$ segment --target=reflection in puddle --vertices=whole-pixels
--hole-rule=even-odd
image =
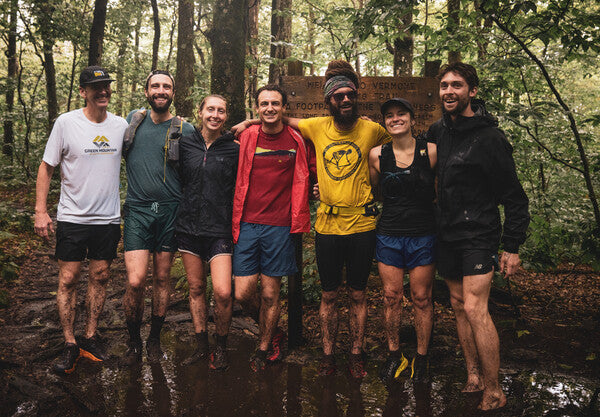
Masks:
[[[270,366],[261,374],[253,374],[247,362],[254,348],[254,341],[230,335],[230,368],[224,372],[208,371],[206,362],[187,367],[180,364],[192,352],[192,347],[177,340],[173,334],[167,331],[163,338],[163,346],[166,357],[160,364],[152,365],[145,363],[126,369],[113,365],[98,366],[86,361],[81,362],[77,372],[67,381],[82,390],[82,397],[96,406],[96,415],[135,416],[285,416],[291,417],[310,416],[328,417],[397,416],[463,416],[478,415],[475,409],[479,399],[477,395],[464,395],[459,392],[464,376],[461,364],[432,366],[433,378],[431,384],[415,385],[409,380],[400,381],[387,389],[376,377],[378,363],[371,361],[368,365],[368,375],[360,384],[352,380],[343,367],[344,360],[340,357],[338,373],[334,376],[321,378],[317,377],[317,364],[313,363],[303,366],[285,363]],[[549,375],[537,372],[516,372],[504,371],[502,385],[509,398],[508,408],[494,415],[512,416],[541,416],[552,410],[554,415],[598,415],[593,412],[582,414],[582,410],[590,404],[596,386],[593,381],[561,375]]]

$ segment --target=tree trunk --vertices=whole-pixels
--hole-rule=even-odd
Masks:
[[[193,0],[179,0],[178,15],[178,28],[177,49],[176,72],[175,87],[176,91],[175,98],[175,105],[178,115],[185,117],[193,117],[194,109],[193,101],[190,95],[194,80],[194,69],[195,63],[194,48],[194,27],[193,23],[194,11],[194,5]]]
[[[394,41],[394,76],[412,76],[413,66],[413,48],[414,46],[413,37],[409,30],[409,28],[413,20],[412,8],[406,12],[402,19],[400,26],[398,27],[398,31],[401,36],[398,36]]]
[[[174,47],[174,42],[173,44],[175,30],[177,26],[177,12],[173,13],[173,14],[170,32],[169,33],[169,50],[167,58],[166,69],[168,71],[170,71],[170,68],[173,51]]]
[[[11,163],[13,156],[14,136],[13,123],[14,93],[16,85],[17,67],[17,57],[16,53],[17,41],[17,20],[18,0],[11,0],[10,4],[8,40],[6,54],[8,63],[7,67],[6,92],[5,98],[6,100],[6,105],[4,127],[4,133],[2,153],[10,158]]]
[[[257,89],[258,76],[257,72],[258,66],[258,52],[257,48],[258,40],[258,18],[260,6],[260,0],[250,0],[250,4],[248,10],[248,29],[247,56],[249,57],[252,64],[247,69],[247,77],[246,75],[247,85],[246,89],[247,93],[247,108],[254,109],[254,96]]]
[[[309,71],[311,76],[315,76],[315,68],[314,61],[316,52],[316,48],[314,40],[315,35],[315,31],[314,18],[315,20],[313,5],[308,5],[309,9],[309,19],[307,28],[309,39],[310,62],[311,62]]]
[[[124,113],[125,87],[124,78],[124,69],[128,43],[129,43],[128,34],[123,31],[118,51],[116,74],[116,94],[115,113],[119,115],[123,115]]]
[[[460,8],[460,0],[448,0],[447,5],[448,15],[447,30],[449,34],[454,34],[458,29],[460,25],[460,20],[459,16]],[[456,50],[448,50],[448,63],[460,62],[461,58],[461,55],[460,51]]]
[[[134,39],[134,44],[133,57],[135,68],[140,68],[141,66],[139,55],[140,35],[141,26],[142,18],[142,11],[138,10],[136,17],[134,32],[135,32]],[[133,78],[131,83],[130,96],[130,104],[133,105],[136,101],[135,95],[137,86],[136,78]]]
[[[157,0],[151,0],[151,4],[153,12],[154,36],[153,42],[152,57],[152,62],[151,71],[157,69],[158,61],[158,54],[160,39],[160,25],[158,9]]]
[[[292,0],[272,0],[271,29],[271,41],[270,54],[272,61],[269,67],[269,83],[278,83],[280,76],[286,75],[286,71],[285,60],[290,57],[291,51],[290,42],[291,44],[292,23],[291,12]]]
[[[95,0],[94,15],[92,25],[90,31],[90,37],[88,61],[88,65],[101,65],[102,60],[103,44],[106,17],[107,7],[107,0]]]
[[[211,82],[211,92],[223,95],[228,101],[230,110],[229,114],[228,125],[232,125],[246,118],[244,99],[244,75],[246,44],[246,21],[248,13],[248,0],[216,0],[213,19],[213,28],[207,33],[211,45],[212,53]]]

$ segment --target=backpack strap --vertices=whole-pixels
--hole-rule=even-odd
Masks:
[[[175,116],[171,120],[169,128],[167,132],[167,136],[165,146],[166,160],[171,163],[177,165],[179,160],[179,140],[181,139],[183,122],[180,118]]]
[[[134,113],[128,126],[124,133],[123,140],[122,154],[124,158],[127,158],[129,152],[134,144],[134,140],[137,129],[146,117],[147,110],[142,108]]]

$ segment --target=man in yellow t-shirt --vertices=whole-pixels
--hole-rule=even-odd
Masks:
[[[324,98],[332,116],[303,119],[286,119],[289,125],[300,130],[303,136],[314,143],[317,159],[317,171],[321,204],[317,211],[315,248],[322,289],[320,312],[323,340],[323,356],[319,371],[320,375],[329,375],[335,372],[334,348],[338,325],[337,299],[343,276],[343,267],[346,266],[346,279],[351,295],[350,313],[351,349],[349,360],[349,368],[352,376],[359,379],[365,376],[363,344],[367,317],[366,286],[374,254],[377,209],[374,204],[369,175],[368,160],[369,151],[374,147],[390,140],[386,130],[379,124],[359,118],[357,97],[358,77],[349,63],[341,59],[329,63],[325,76]]]

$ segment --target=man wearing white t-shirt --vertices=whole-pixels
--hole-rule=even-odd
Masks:
[[[109,274],[109,267],[116,254],[117,245],[120,238],[120,217],[119,178],[122,143],[127,121],[106,111],[112,93],[110,85],[112,80],[106,70],[97,66],[91,66],[84,69],[80,75],[79,95],[85,100],[85,107],[63,114],[57,118],[47,143],[43,158],[39,168],[36,185],[35,232],[47,240],[50,232],[54,232],[52,221],[47,211],[47,197],[54,168],[60,164],[61,176],[61,192],[57,211],[56,248],[55,256],[59,266],[59,282],[57,294],[58,311],[66,343],[62,356],[52,367],[56,373],[72,373],[78,358],[83,356],[95,361],[103,361],[108,357],[103,343],[96,335],[98,319],[104,305]],[[84,336],[78,345],[74,335],[74,325],[77,289],[82,263],[87,256],[89,260],[89,277],[86,302],[88,312]]]

